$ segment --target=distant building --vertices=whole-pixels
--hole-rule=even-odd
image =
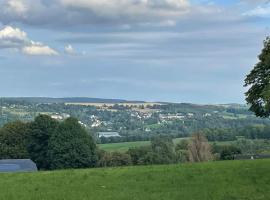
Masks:
[[[87,125],[80,121],[77,122],[82,126],[87,127]]]
[[[147,132],[151,132],[151,129],[150,128],[146,128],[145,131]]]
[[[37,167],[35,163],[32,160],[28,159],[8,159],[6,160],[0,160],[0,172],[33,172],[37,171]]]
[[[60,115],[51,115],[51,118],[57,120],[63,120],[63,117]]]
[[[179,113],[177,114],[159,114],[159,117],[162,121],[167,120],[181,120],[185,118],[186,117]]]
[[[57,120],[61,121],[70,117],[70,115],[66,113],[58,114],[60,113],[55,113],[51,115],[51,118]]]
[[[206,113],[202,116],[207,117],[213,116],[209,113]]]
[[[103,137],[107,138],[112,137],[121,137],[118,132],[98,132],[98,136],[99,138]]]

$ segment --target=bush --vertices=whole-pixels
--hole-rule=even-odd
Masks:
[[[117,152],[111,152],[113,153],[107,152],[103,152],[98,162],[97,166],[100,167],[110,167],[123,166],[127,166],[132,164],[131,157],[129,154]]]
[[[222,149],[220,155],[220,159],[223,160],[233,160],[235,155],[240,154],[241,154],[241,149],[237,147],[231,145],[229,146],[222,146]]]

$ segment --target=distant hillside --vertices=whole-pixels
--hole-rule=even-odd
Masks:
[[[270,177],[269,173],[270,165],[270,160],[252,160],[248,161],[239,161],[213,162],[197,164],[168,165],[158,166],[149,166],[101,169],[69,170],[49,172],[9,174],[0,174],[0,189],[1,187],[0,199],[7,200],[34,200],[38,199],[47,200],[74,200],[78,199],[113,200],[125,200],[129,199],[140,200],[177,200],[181,199],[186,200],[269,200],[270,194]]]
[[[97,98],[79,97],[58,98],[42,97],[14,97],[12,98],[3,98],[3,99],[16,102],[38,103],[115,103],[113,104],[120,103],[145,103],[142,101],[131,101],[120,99],[109,99]]]

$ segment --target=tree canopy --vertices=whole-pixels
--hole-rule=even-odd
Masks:
[[[9,123],[5,125],[1,130],[0,128],[0,159],[23,159],[28,158],[28,154],[26,146],[27,137],[28,129],[28,125],[22,122],[18,121],[10,123]]]
[[[68,118],[58,126],[49,140],[49,147],[48,151],[51,163],[51,169],[79,168],[93,167],[96,163],[97,158],[96,151],[96,146],[94,140],[78,122],[78,120],[74,118]]]
[[[39,115],[41,116],[36,117],[34,121],[30,123],[29,130],[29,137],[27,146],[30,157],[37,165],[39,169],[48,169],[50,165],[50,162],[48,156],[48,143],[49,139],[52,135],[56,128],[59,124],[59,122],[46,115]]]
[[[248,74],[245,80],[245,86],[250,87],[248,91],[246,93],[246,100],[249,105],[250,103],[250,110],[254,112],[256,116],[263,117],[269,117],[270,113],[270,37],[268,37],[264,42],[264,47],[261,53],[258,57],[259,58],[259,62],[255,65],[254,69]]]

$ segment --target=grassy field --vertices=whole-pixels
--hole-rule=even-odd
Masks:
[[[98,145],[100,149],[111,152],[115,151],[120,152],[126,152],[129,148],[150,145],[150,141],[140,141],[136,142],[128,142],[118,143],[104,144],[100,144]],[[176,138],[178,139],[174,139],[173,141],[175,144],[179,142],[179,141],[183,139],[184,138]]]
[[[156,200],[238,200],[269,200],[270,196],[270,160],[251,160],[249,161],[238,161],[216,162],[197,164],[191,164],[163,166],[147,166],[137,167],[72,170],[49,172],[30,173],[8,174],[0,174],[0,199],[7,200],[88,200]]]
[[[135,142],[130,142],[116,143],[104,144],[100,144],[98,145],[100,149],[110,152],[115,152],[113,151],[121,152],[125,152],[130,148],[135,147],[139,147],[143,146],[150,145],[150,141],[139,141]],[[218,145],[236,145],[236,142],[238,141],[226,141],[222,142],[210,142],[211,144],[215,143]],[[187,138],[175,138],[177,139],[173,139],[174,144],[176,144],[180,142],[180,141],[184,139],[189,139]],[[263,144],[264,140],[256,139],[258,140],[251,140],[253,141],[262,142]]]

